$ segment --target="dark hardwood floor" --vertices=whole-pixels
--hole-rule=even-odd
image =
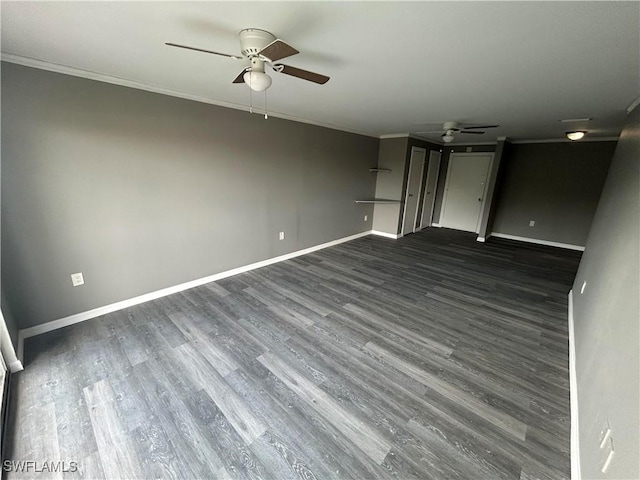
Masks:
[[[370,236],[28,339],[25,344],[26,370],[13,377],[9,459],[15,461],[63,462],[67,472],[9,473],[8,478],[288,478],[553,479],[570,477],[569,443],[570,425],[568,362],[567,296],[581,255],[577,252],[494,239],[478,244],[474,235],[442,229],[429,229],[397,240]]]

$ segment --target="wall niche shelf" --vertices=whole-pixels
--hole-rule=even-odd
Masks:
[[[374,173],[380,173],[387,172],[391,172],[391,169],[381,168],[369,168],[369,172]]]
[[[379,199],[373,198],[375,199],[369,199],[355,200],[355,203],[378,204],[398,204],[402,203],[398,200],[383,199]]]

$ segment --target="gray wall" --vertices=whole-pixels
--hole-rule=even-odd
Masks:
[[[513,144],[504,162],[492,231],[499,233],[580,246],[584,246],[617,142],[585,142],[579,143]],[[536,222],[534,227],[528,227],[530,219]]]
[[[498,186],[502,178],[501,174],[503,170],[502,165],[503,159],[509,155],[511,144],[505,140],[499,140],[497,144],[487,181],[486,200],[481,213],[481,221],[478,233],[478,237],[485,238],[491,233],[497,207],[497,196]]]
[[[0,308],[2,311],[2,316],[4,319],[5,325],[11,341],[15,350],[17,346],[18,334],[18,327],[16,323],[10,308],[6,301],[6,297],[4,291],[2,287],[1,276],[0,277]],[[1,237],[1,209],[0,207],[0,239]],[[0,183],[0,193],[1,191],[1,181]],[[0,263],[0,272],[1,270],[1,261]],[[1,163],[0,165],[0,173],[1,171]],[[0,260],[1,258],[1,252],[0,254]],[[1,193],[0,196],[1,199]]]
[[[618,144],[586,244],[586,248],[573,286],[577,384],[578,388],[581,471],[583,478],[640,479],[640,352],[640,107],[630,115]],[[604,457],[598,446],[602,429],[607,425],[608,420],[612,428],[615,453],[611,466],[606,475],[600,471]],[[588,282],[583,294],[579,294],[584,281]]]
[[[377,162],[378,139],[258,115],[15,65],[2,63],[2,284],[12,311],[20,329],[371,229],[373,207],[355,204],[354,199],[374,196],[376,178],[367,170]],[[71,287],[70,273],[84,272],[85,286]],[[286,240],[278,241],[278,231],[286,231]]]
[[[410,165],[411,150],[414,146],[426,149],[426,160],[428,161],[430,149],[440,151],[441,147],[432,143],[409,137],[381,139],[378,158],[378,168],[391,169],[391,172],[377,172],[377,179],[375,197],[383,199],[399,200],[401,204],[376,204],[374,210],[373,230],[397,235],[402,229],[402,215],[404,211],[404,202],[406,194],[408,172]],[[422,184],[424,187],[427,171],[423,172]],[[422,207],[420,199],[419,206],[419,214]]]
[[[377,168],[391,169],[391,172],[382,172],[375,174],[377,182],[375,192],[375,197],[384,199],[401,200],[402,196],[403,183],[405,179],[405,168],[408,137],[402,138],[390,138],[380,140]],[[398,234],[398,220],[401,210],[401,204],[376,204],[374,208],[373,230],[394,234]]]

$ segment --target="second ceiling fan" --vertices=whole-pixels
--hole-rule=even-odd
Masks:
[[[265,65],[269,66],[274,72],[288,75],[319,84],[325,84],[331,77],[275,62],[299,53],[300,52],[269,32],[254,28],[247,28],[239,32],[240,49],[242,56],[229,54],[181,44],[167,42],[166,45],[195,51],[217,55],[239,60],[249,60],[249,63],[231,83],[246,83],[253,91],[263,91],[270,87],[272,79],[265,71]]]
[[[453,120],[449,122],[444,122],[442,130],[419,132],[416,134],[441,134],[441,138],[445,143],[449,143],[453,141],[456,133],[471,134],[484,134],[485,132],[480,130],[499,127],[499,125],[470,126],[462,126]]]

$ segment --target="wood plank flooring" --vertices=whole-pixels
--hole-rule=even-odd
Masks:
[[[428,229],[395,241],[371,236],[229,278],[26,340],[26,370],[13,377],[8,460],[36,462],[33,469],[43,469],[43,462],[65,462],[65,472],[8,472],[7,478],[119,478],[410,479],[568,479],[570,426],[568,367],[567,296],[581,256],[576,252],[494,239],[478,244],[474,235],[442,229]]]

